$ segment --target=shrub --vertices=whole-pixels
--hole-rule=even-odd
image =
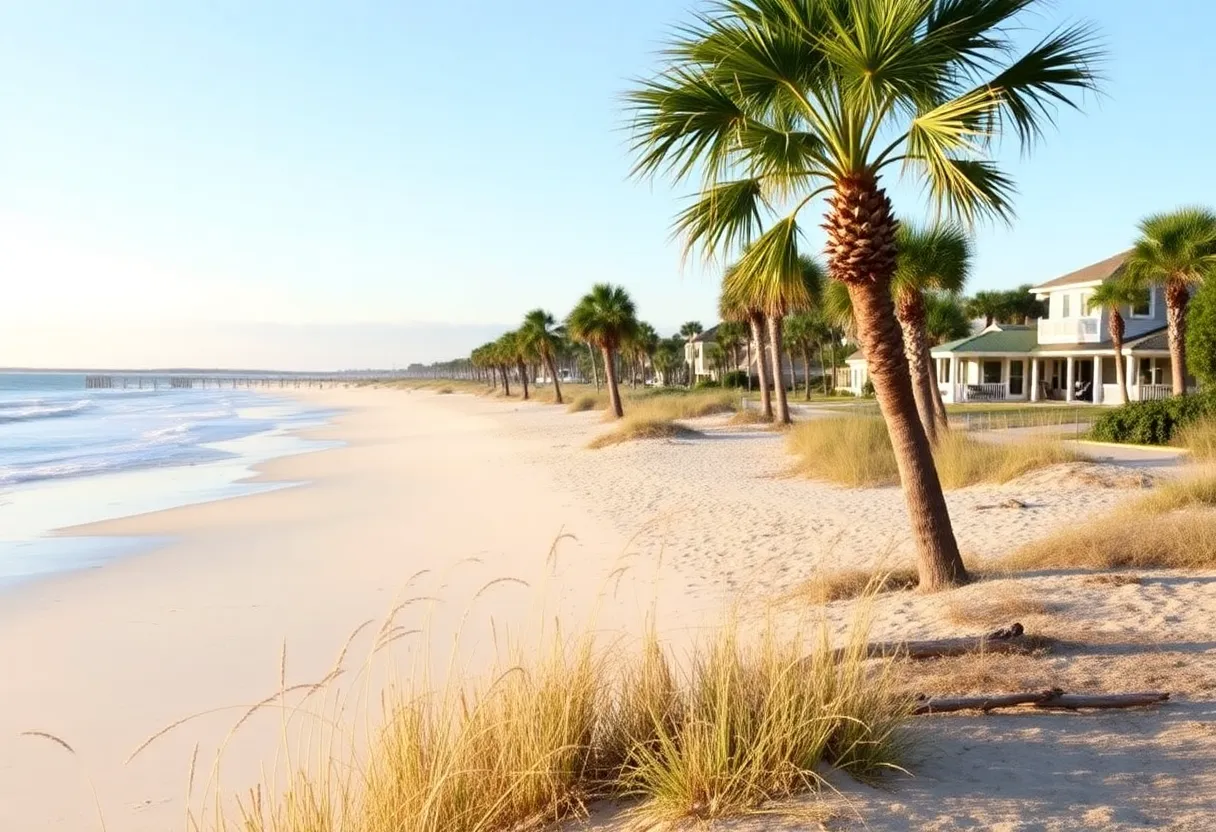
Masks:
[[[1206,391],[1199,394],[1153,401],[1132,402],[1115,408],[1103,414],[1095,421],[1090,434],[1091,438],[1100,441],[1152,445],[1164,445],[1172,442],[1179,428],[1208,414],[1216,412],[1216,391]]]
[[[736,370],[724,374],[721,383],[721,387],[732,388],[746,388],[748,385],[748,373]]]
[[[1186,335],[1187,353],[1187,368],[1202,384],[1209,385],[1216,384],[1216,281],[1205,281],[1194,295],[1188,307]]]
[[[867,398],[871,398],[875,396],[875,388],[872,380],[867,379],[862,388],[861,395]]]
[[[710,379],[705,379],[697,382],[695,386],[696,389],[716,389],[722,386],[717,381]]]

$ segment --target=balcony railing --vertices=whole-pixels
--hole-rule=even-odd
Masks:
[[[1064,319],[1039,319],[1038,324],[1039,342],[1044,343],[1085,343],[1098,342],[1100,338],[1100,326],[1098,318],[1068,318]]]
[[[1172,385],[1154,384],[1141,384],[1138,388],[1138,399],[1142,401],[1166,400],[1172,396]]]

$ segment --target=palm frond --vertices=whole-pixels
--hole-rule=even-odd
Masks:
[[[783,315],[792,310],[807,308],[811,303],[811,298],[804,280],[804,263],[799,254],[799,229],[795,215],[791,214],[776,222],[762,235],[751,244],[733,268],[728,271],[724,284],[724,294],[748,298],[750,306],[768,314]]]
[[[762,225],[762,209],[765,205],[760,179],[745,179],[719,183],[704,190],[699,197],[679,214],[674,224],[674,233],[684,239],[684,256],[699,246],[709,258],[725,249],[744,245],[760,232]]]

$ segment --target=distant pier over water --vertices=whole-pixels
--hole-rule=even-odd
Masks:
[[[359,382],[368,380],[368,376],[359,374],[317,375],[208,374],[102,373],[84,375],[84,385],[86,389],[202,389],[237,388],[255,389],[328,387]]]

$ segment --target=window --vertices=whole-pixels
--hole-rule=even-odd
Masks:
[[[1061,301],[1062,317],[1067,318],[1071,317],[1071,312],[1070,308],[1071,296],[1068,294],[1063,294]]]
[[[1024,383],[1025,363],[1021,360],[1013,360],[1010,365],[1009,392],[1010,396],[1021,396],[1024,392]]]
[[[998,384],[1002,382],[1002,362],[998,360],[982,362],[982,376],[981,381],[985,384]]]
[[[938,361],[940,366],[939,375],[939,380],[943,383],[951,383],[951,379],[950,375],[951,369],[951,361],[948,359],[942,359]]]
[[[1153,312],[1153,299],[1151,291],[1144,292],[1139,302],[1133,305],[1130,310],[1132,318],[1144,318],[1151,317]]]

